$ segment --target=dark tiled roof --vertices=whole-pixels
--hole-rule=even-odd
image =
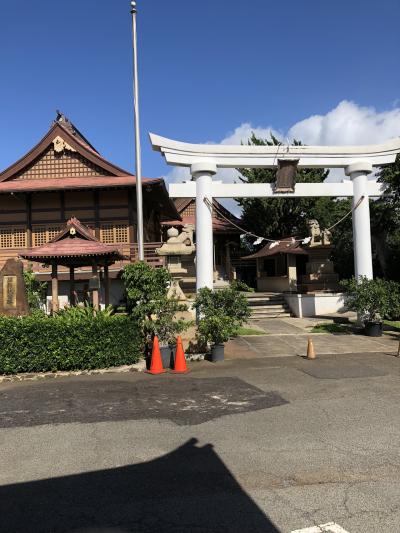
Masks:
[[[48,191],[79,189],[94,188],[121,187],[132,186],[137,185],[135,176],[125,176],[91,176],[67,178],[49,178],[22,180],[13,180],[0,182],[0,193],[21,192]],[[143,185],[150,185],[162,182],[162,179],[150,179],[142,178]]]
[[[81,223],[77,218],[73,217],[66,224],[59,234],[50,242],[40,246],[35,247],[21,255],[24,259],[29,259],[45,263],[48,260],[54,259],[101,256],[113,256],[114,259],[123,259],[124,257],[117,246],[107,245],[100,242],[93,234],[88,227]]]

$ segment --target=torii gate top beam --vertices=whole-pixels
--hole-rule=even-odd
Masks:
[[[172,140],[150,133],[150,139],[154,150],[159,151],[163,154],[168,164],[172,165],[188,167],[200,161],[212,161],[217,167],[226,168],[272,168],[277,166],[279,160],[298,160],[298,167],[315,168],[343,168],[359,161],[369,162],[373,166],[378,166],[393,163],[400,150],[400,137],[379,144],[360,146],[269,146],[225,145],[193,144]]]

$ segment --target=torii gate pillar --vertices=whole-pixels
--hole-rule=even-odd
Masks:
[[[196,231],[196,291],[205,286],[213,290],[213,239],[212,216],[212,176],[216,174],[217,168],[213,162],[209,161],[200,161],[191,164],[191,174],[193,179],[196,183],[196,219],[195,223]]]
[[[345,172],[351,179],[353,183],[353,232],[354,260],[355,276],[357,280],[361,275],[373,280],[372,250],[371,245],[370,216],[368,188],[368,180],[367,176],[372,172],[372,166],[370,162],[360,161],[351,164],[345,168]],[[357,205],[362,197],[365,197],[358,206]]]

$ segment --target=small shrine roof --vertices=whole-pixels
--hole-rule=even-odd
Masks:
[[[262,248],[258,251],[252,254],[241,258],[243,259],[251,259],[262,258],[276,255],[281,253],[285,254],[308,255],[306,250],[302,247],[300,242],[294,237],[285,237],[284,239],[278,240],[278,239],[274,242],[269,242]]]
[[[117,260],[125,259],[118,247],[101,243],[93,234],[89,228],[82,224],[77,218],[72,217],[58,235],[50,242],[40,246],[35,247],[20,256],[25,259],[45,263],[55,262],[66,266],[78,263],[81,265],[92,264],[93,258],[104,259],[107,264],[113,263]]]

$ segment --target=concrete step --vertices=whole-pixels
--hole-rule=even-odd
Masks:
[[[264,320],[265,319],[284,318],[290,318],[291,316],[291,314],[286,312],[280,312],[282,313],[268,314],[262,314],[255,316],[252,315],[251,318],[252,321]]]
[[[275,298],[282,299],[283,298],[282,294],[265,294],[261,292],[256,292],[252,293],[248,293],[247,292],[246,297],[249,301],[258,300],[272,300],[277,299]]]
[[[270,306],[269,306],[250,307],[252,314],[258,314],[266,312],[278,312],[280,311],[289,312],[289,308],[287,306],[281,305],[272,305]]]
[[[247,293],[246,296],[251,312],[251,316],[252,320],[259,320],[267,318],[271,318],[290,317],[291,315],[290,309],[281,293],[272,293],[265,292],[261,293]]]
[[[267,305],[269,304],[265,305],[261,305],[253,306],[249,306],[252,311],[255,312],[261,312],[264,310],[276,310],[285,309],[286,311],[286,306],[283,304],[273,304]]]
[[[248,301],[251,313],[251,320],[258,320],[272,318],[282,318],[291,316],[290,308],[289,308],[281,294],[276,294],[268,296],[256,294],[258,295],[254,298],[248,298]]]
[[[270,306],[279,305],[285,305],[285,300],[283,299],[274,299],[268,300],[264,299],[261,299],[257,300],[248,300],[248,303],[250,307]]]
[[[252,319],[256,319],[260,317],[268,316],[285,315],[289,315],[290,317],[290,312],[284,309],[280,309],[282,310],[278,310],[264,311],[256,314],[252,313],[251,316]]]

